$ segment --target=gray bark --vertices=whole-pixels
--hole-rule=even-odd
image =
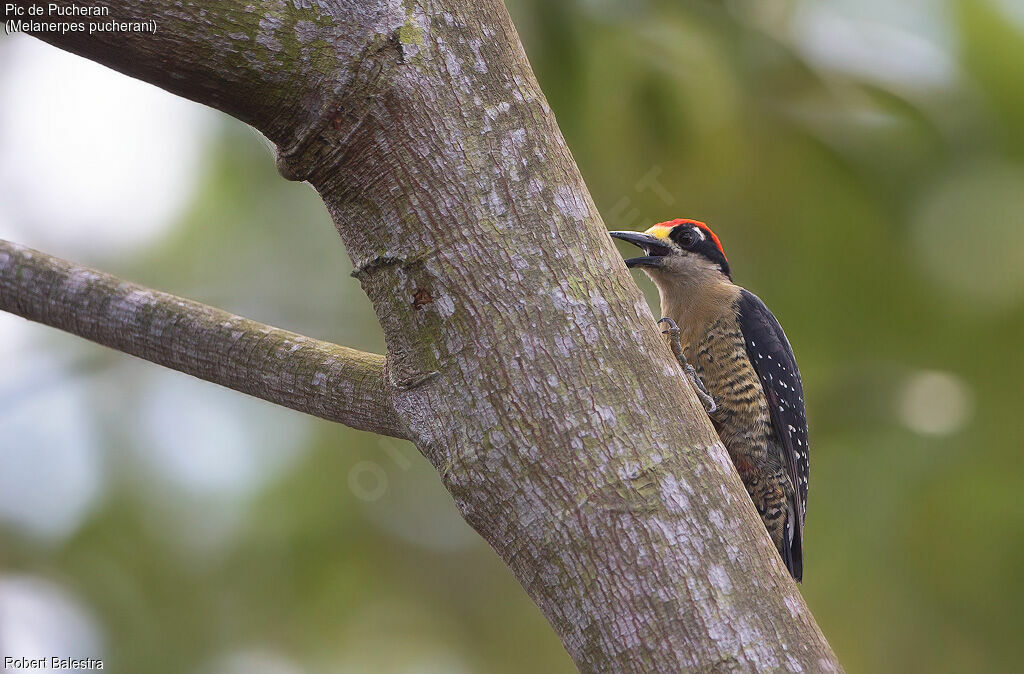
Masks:
[[[405,439],[406,431],[386,394],[384,358],[268,326],[189,300],[150,289],[0,239],[0,309],[43,324],[62,329],[95,342],[280,405],[363,430]]]
[[[549,620],[582,672],[766,671],[837,671],[840,666],[768,539],[723,447],[654,324],[654,318],[614,248],[534,77],[504,6],[497,0],[184,0],[177,2],[109,0],[97,3],[119,19],[157,20],[156,35],[39,35],[42,39],[236,116],[259,129],[278,146],[278,166],[285,177],[310,181],[324,200],[385,332],[388,361],[381,394],[409,437],[432,463],[467,521],[493,546]],[[72,297],[64,306],[72,315],[94,315]],[[75,332],[81,319],[70,316],[50,323]],[[338,404],[353,402],[342,376]],[[201,376],[209,365],[197,357],[192,372]],[[119,325],[117,312],[98,319]]]

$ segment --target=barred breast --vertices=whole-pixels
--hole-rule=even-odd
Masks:
[[[768,403],[761,384],[747,353],[741,329],[733,313],[718,317],[696,333],[696,339],[684,346],[685,353],[717,404],[717,409],[710,417],[776,546],[781,548],[786,511],[786,500],[789,484],[782,461],[781,451],[774,440]]]

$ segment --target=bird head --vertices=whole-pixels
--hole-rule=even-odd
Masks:
[[[656,281],[668,280],[672,277],[725,277],[721,280],[731,280],[730,267],[719,239],[705,223],[688,219],[677,219],[654,225],[643,233],[630,231],[613,231],[608,233],[613,237],[633,244],[644,250],[646,255],[625,260],[627,267],[642,269]]]

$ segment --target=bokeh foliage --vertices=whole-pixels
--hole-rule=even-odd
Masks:
[[[826,18],[849,11],[849,3],[710,1],[513,0],[509,4],[534,68],[609,227],[628,229],[683,215],[709,221],[723,240],[737,280],[763,297],[785,326],[804,372],[813,451],[803,593],[848,671],[1011,671],[1019,665],[1019,626],[1024,616],[1024,471],[1019,467],[1024,435],[1019,409],[1024,388],[1024,99],[1024,23],[996,0],[916,2],[917,17],[944,27],[931,37],[937,59],[917,78],[892,54],[892,72],[853,57],[829,59],[814,38],[843,55],[844,33]],[[269,454],[280,466],[254,488],[227,495],[170,484],[146,462],[140,398],[171,381],[218,412],[231,395],[62,336],[40,332],[54,349],[72,355],[105,456],[105,496],[83,526],[59,544],[0,527],[0,569],[55,579],[85,601],[103,627],[108,668],[123,672],[227,671],[223,654],[270,652],[309,672],[570,672],[573,667],[545,622],[494,554],[462,523],[432,470],[410,447],[249,402],[229,413],[284,419],[293,441]],[[361,348],[382,350],[380,332],[321,204],[309,187],[282,182],[257,135],[227,121],[209,149],[202,187],[172,236],[139,255],[89,261],[115,273],[306,334]],[[893,31],[908,19],[861,10],[856,26]],[[253,655],[257,671],[290,671]]]

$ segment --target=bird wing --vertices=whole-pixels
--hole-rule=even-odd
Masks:
[[[773,430],[783,454],[783,462],[794,490],[794,497],[799,502],[792,504],[797,519],[789,533],[791,559],[785,560],[798,581],[802,575],[802,534],[808,491],[809,463],[808,433],[802,383],[791,345],[777,319],[757,296],[743,289],[738,304],[741,330],[743,335],[747,353],[757,373],[768,402]]]

